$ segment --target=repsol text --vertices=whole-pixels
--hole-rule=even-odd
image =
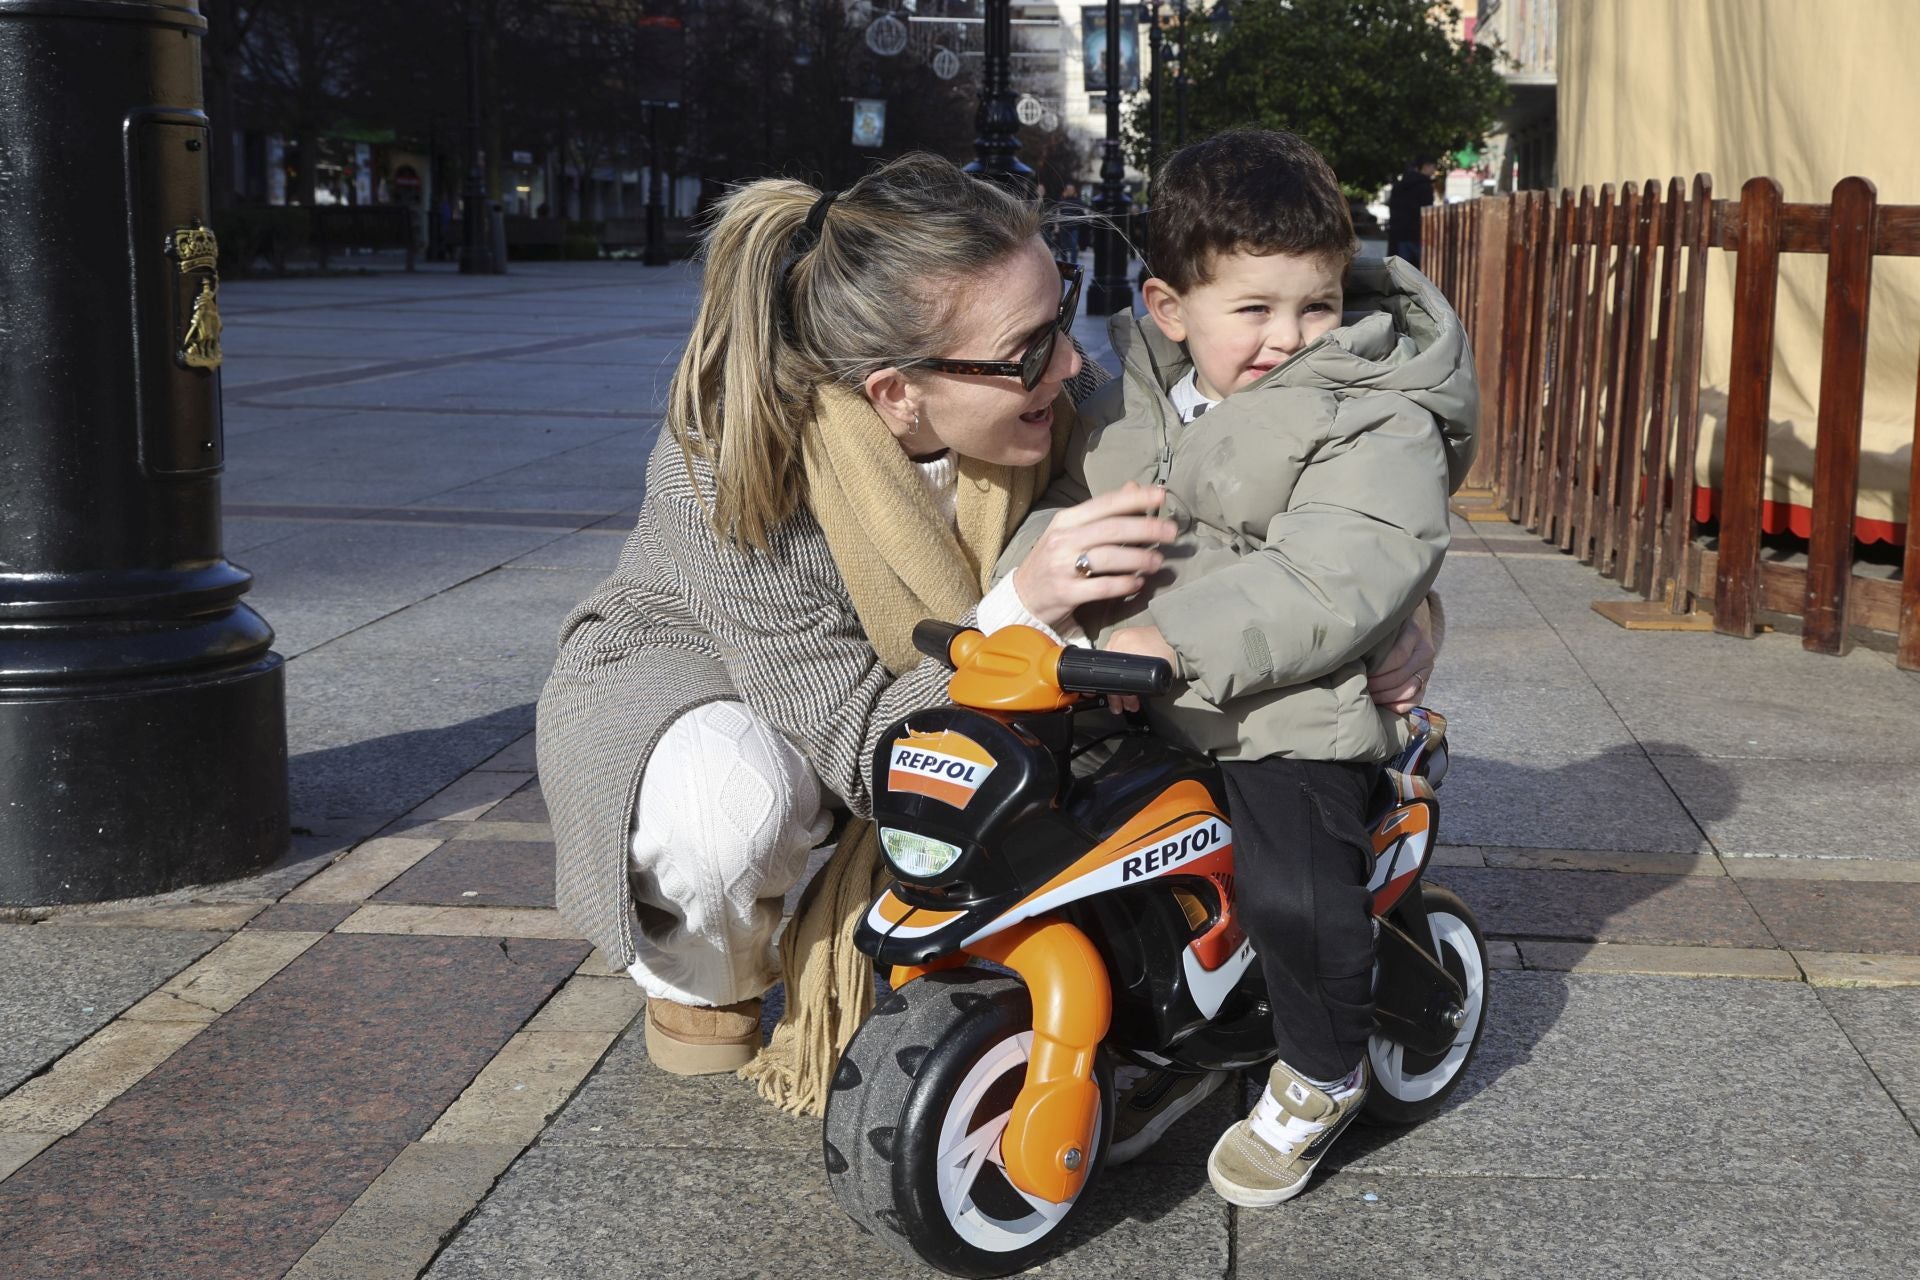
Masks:
[[[944,779],[969,789],[975,789],[983,782],[993,767],[946,754],[896,746],[890,760],[890,767],[926,777]]]
[[[1154,875],[1232,843],[1230,829],[1218,819],[1209,817],[1159,842],[1141,849],[1125,857],[1122,863],[1122,882]]]

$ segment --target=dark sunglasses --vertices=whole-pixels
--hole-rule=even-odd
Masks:
[[[1055,261],[1066,288],[1058,315],[1044,330],[1035,336],[1017,361],[977,361],[926,357],[913,360],[912,365],[955,374],[1018,377],[1024,389],[1031,390],[1041,380],[1051,363],[1059,335],[1070,332],[1077,310],[1082,284],[1082,270],[1078,265]]]

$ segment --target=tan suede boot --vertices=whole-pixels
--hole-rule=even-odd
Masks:
[[[755,999],[720,1007],[695,1006],[649,997],[646,1016],[646,1045],[651,1062],[662,1070],[683,1076],[734,1072],[751,1060],[762,1044],[760,1033],[761,1000]]]

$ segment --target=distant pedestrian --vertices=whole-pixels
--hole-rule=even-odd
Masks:
[[[1055,203],[1054,222],[1057,256],[1075,261],[1087,245],[1089,237],[1087,224],[1088,210],[1080,197],[1077,184],[1069,181],[1063,184],[1059,198]]]
[[[1387,200],[1389,210],[1388,237],[1389,253],[1405,260],[1416,267],[1420,266],[1421,211],[1435,202],[1434,177],[1437,171],[1436,159],[1430,154],[1415,155],[1406,172],[1395,181]]]

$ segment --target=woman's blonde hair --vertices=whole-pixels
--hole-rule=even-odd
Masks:
[[[704,240],[705,275],[698,315],[671,384],[666,422],[691,466],[697,455],[713,467],[715,530],[735,543],[765,549],[770,530],[804,504],[801,438],[812,418],[816,387],[833,382],[856,387],[876,370],[949,350],[966,284],[1007,259],[1039,234],[1038,208],[932,154],[913,154],[891,161],[863,177],[817,213],[823,193],[800,181],[769,179],[738,186],[720,202]]]

